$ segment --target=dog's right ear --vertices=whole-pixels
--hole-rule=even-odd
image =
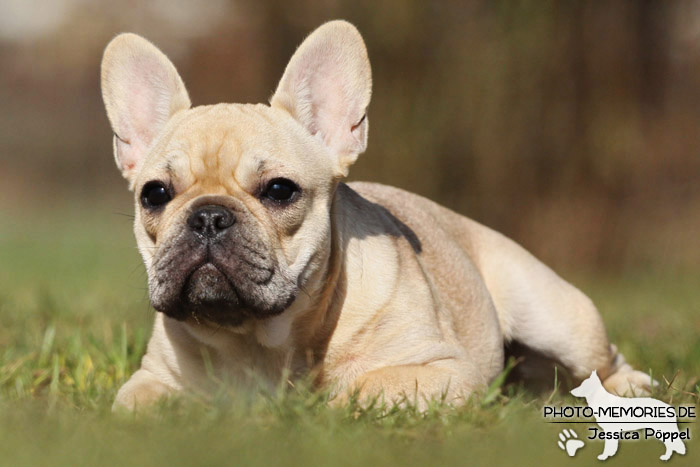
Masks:
[[[134,178],[152,142],[168,121],[176,112],[187,109],[192,105],[183,82],[170,60],[150,42],[135,34],[125,33],[117,36],[109,43],[104,52],[101,69],[101,79],[102,93],[107,115],[114,133],[114,154],[117,165],[126,179],[133,185]]]

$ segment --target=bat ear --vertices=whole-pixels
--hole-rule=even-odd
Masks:
[[[109,43],[104,52],[101,69],[101,82],[103,98],[108,118],[115,134],[114,143],[114,153],[117,165],[126,179],[132,182],[152,142],[168,121],[176,112],[189,108],[191,103],[183,82],[170,60],[155,46],[140,36],[128,32],[117,36]]]
[[[359,154],[365,151],[367,144],[368,123],[366,113],[370,101],[372,84],[370,64],[362,37],[354,26],[344,21],[331,21],[321,26],[309,35],[293,55],[270,102],[271,106],[286,110],[313,135],[319,137],[334,157],[340,175],[345,176]]]

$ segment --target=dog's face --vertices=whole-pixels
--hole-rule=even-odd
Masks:
[[[136,238],[148,272],[150,298],[155,309],[177,319],[204,320],[218,324],[237,326],[250,319],[259,319],[279,314],[290,308],[309,280],[326,265],[330,249],[332,200],[337,183],[366,146],[367,122],[365,114],[371,91],[371,76],[365,47],[355,27],[338,21],[324,24],[300,46],[287,67],[270,106],[227,104],[192,108],[183,83],[171,62],[149,42],[133,34],[118,35],[106,49],[102,67],[102,88],[107,113],[115,134],[114,147],[116,161],[136,196]]]
[[[185,111],[156,145],[148,161],[133,181],[137,198],[137,237],[148,268],[151,300],[156,309],[176,318],[201,317],[218,323],[236,325],[251,317],[264,317],[279,313],[289,307],[307,278],[322,262],[329,238],[329,208],[334,186],[334,172],[319,143],[306,134],[296,131],[298,125],[284,112],[264,106],[223,105]]]

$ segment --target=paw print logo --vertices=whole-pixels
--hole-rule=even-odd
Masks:
[[[584,442],[578,438],[576,432],[572,429],[563,429],[561,433],[559,433],[559,440],[556,444],[563,450],[571,457],[575,456],[577,451],[584,446]]]

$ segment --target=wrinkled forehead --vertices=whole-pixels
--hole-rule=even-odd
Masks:
[[[185,186],[196,184],[223,186],[233,183],[247,190],[267,176],[306,179],[315,175],[321,177],[332,173],[332,167],[323,147],[285,112],[265,105],[218,104],[220,105],[196,107],[176,116],[153,148],[149,158],[147,172],[166,172],[170,178]],[[310,174],[307,167],[316,167]]]

